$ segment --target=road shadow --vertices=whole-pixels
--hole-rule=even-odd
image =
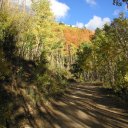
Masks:
[[[113,98],[115,97],[108,96],[108,92],[104,93],[105,90],[100,86],[90,86],[90,84],[88,85],[79,85],[71,87],[63,97],[55,101],[51,101],[51,106],[52,106],[50,110],[52,114],[51,115],[51,122],[55,128],[127,128],[128,126],[128,113],[127,109],[128,107],[124,102],[118,101],[120,100]]]

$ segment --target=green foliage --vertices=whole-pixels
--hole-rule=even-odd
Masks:
[[[63,94],[67,85],[67,80],[65,76],[69,76],[69,71],[68,73],[64,66],[65,61],[64,44],[63,34],[60,27],[54,20],[53,15],[50,10],[49,1],[47,0],[41,0],[39,1],[33,1],[32,7],[29,12],[25,12],[19,9],[15,5],[7,6],[5,3],[0,10],[0,82],[2,82],[5,89],[4,95],[0,92],[0,109],[1,107],[0,114],[0,127],[4,127],[6,124],[6,120],[10,115],[11,109],[13,105],[14,108],[16,103],[9,100],[9,98],[3,96],[9,96],[11,99],[13,96],[14,101],[21,96],[20,91],[24,90],[24,93],[32,100],[36,100],[37,93],[42,95],[39,97],[42,98],[43,96],[47,97],[55,97],[59,96]],[[33,88],[30,89],[29,85],[31,85],[31,83]],[[6,82],[9,86],[4,86]],[[19,100],[20,104],[22,102],[20,98]],[[34,101],[35,104],[38,101]],[[0,86],[1,91],[2,86]]]
[[[63,94],[66,88],[67,83],[65,79],[62,78],[59,74],[55,74],[51,72],[46,72],[45,74],[40,76],[39,74],[37,77],[37,84],[38,88],[45,97],[45,98],[52,97],[56,97]],[[51,75],[48,74],[50,73]]]
[[[128,65],[128,44],[127,46],[128,40],[128,20],[123,16],[125,15],[120,14],[119,18],[113,20],[113,22],[109,25],[105,25],[103,29],[96,29],[95,34],[92,38],[91,43],[92,41],[92,46],[90,47],[82,47],[82,48],[77,54],[77,58],[76,63],[81,70],[78,70],[78,73],[83,74],[85,74],[81,76],[86,80],[90,80],[94,81],[97,80],[103,82],[104,84],[105,85],[110,87],[117,93],[127,94],[128,92],[128,83],[127,79]]]
[[[84,43],[82,44],[81,44],[77,52],[77,57],[76,62],[71,66],[73,66],[73,70],[72,68],[71,72],[74,73],[75,77],[79,77],[80,79],[80,75],[86,71],[92,68],[91,65],[91,63],[90,58],[91,60],[92,47],[91,43]]]

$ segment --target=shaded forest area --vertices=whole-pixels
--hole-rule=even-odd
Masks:
[[[40,110],[38,109],[42,106],[47,109],[44,102],[50,98],[59,97],[65,93],[66,89],[70,87],[70,82],[82,81],[83,82],[88,81],[101,83],[106,87],[112,89],[117,94],[121,96],[125,99],[128,95],[128,25],[128,21],[123,14],[120,14],[119,18],[113,20],[110,25],[105,25],[103,29],[97,29],[95,33],[88,30],[86,28],[82,29],[75,28],[61,24],[56,22],[53,15],[50,10],[50,5],[48,0],[42,0],[35,2],[33,1],[31,8],[27,9],[24,4],[19,6],[17,3],[13,3],[8,0],[2,0],[0,8],[0,85],[0,128],[17,128],[27,125],[35,128],[38,127],[42,127],[41,118],[39,115]]]
[[[98,29],[96,30],[94,35],[91,40],[91,44],[81,44],[81,45],[78,49],[77,53],[77,57],[76,61],[73,66],[73,72],[76,76],[80,78],[80,77],[86,81],[87,80],[102,82],[105,86],[113,89],[116,93],[121,94],[125,94],[124,99],[128,93],[128,41],[128,18],[127,20],[122,12],[119,17],[119,18],[114,19],[110,25],[105,25],[103,29]]]
[[[24,124],[28,123],[35,127],[31,120],[35,117],[38,112],[31,114],[35,108],[51,97],[57,97],[63,94],[65,90],[68,86],[68,81],[72,80],[72,75],[70,72],[70,68],[71,64],[75,61],[77,45],[72,42],[65,41],[66,37],[70,30],[77,34],[78,33],[83,33],[84,30],[80,30],[77,28],[73,28],[63,25],[58,24],[54,19],[53,15],[50,10],[49,3],[47,0],[42,0],[38,2],[33,2],[32,6],[29,10],[25,8],[24,4],[20,6],[16,3],[13,3],[7,0],[1,1],[0,16],[0,84],[1,82],[0,90],[0,121],[1,127],[20,127]],[[89,40],[89,36],[93,34],[87,30],[84,31],[88,34],[87,40]],[[70,34],[68,39],[73,40]],[[81,38],[79,42],[83,41]],[[79,37],[76,38],[79,40]],[[66,28],[66,32],[64,32]]]

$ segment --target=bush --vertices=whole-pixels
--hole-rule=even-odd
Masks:
[[[64,93],[67,83],[66,79],[64,79],[58,74],[49,73],[51,74],[50,76],[48,72],[47,72],[43,75],[38,75],[37,78],[37,86],[39,90],[44,96],[45,97],[55,97],[59,95],[62,95]]]

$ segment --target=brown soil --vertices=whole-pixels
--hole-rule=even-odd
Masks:
[[[105,91],[106,90],[100,86],[96,86],[88,84],[84,85],[80,84],[81,85],[76,85],[70,88],[65,95],[58,100],[55,101],[51,101],[51,105],[48,104],[48,115],[47,113],[44,119],[43,119],[45,123],[45,128],[128,128],[128,106],[122,101],[115,97],[111,95],[107,95],[110,93]],[[44,113],[42,111],[42,113],[44,117]]]

